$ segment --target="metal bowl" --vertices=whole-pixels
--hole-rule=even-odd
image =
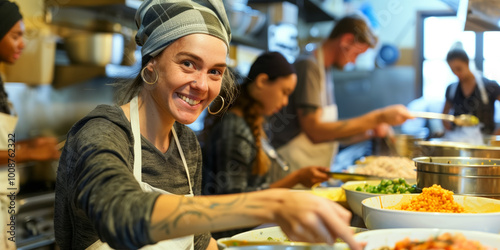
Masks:
[[[417,147],[415,152],[415,156],[454,156],[471,157],[494,158],[500,158],[500,147],[492,146],[474,145],[466,143],[458,142],[436,141],[417,141],[416,143]]]
[[[422,188],[431,186],[434,184],[439,184],[444,188],[452,191],[456,194],[488,197],[500,199],[500,159],[479,158],[465,157],[419,157],[412,159],[415,161],[417,172],[417,187]]]

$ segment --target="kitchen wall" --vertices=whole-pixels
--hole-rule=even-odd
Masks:
[[[75,122],[82,118],[99,104],[113,104],[113,91],[114,87],[110,85],[114,80],[110,78],[96,78],[96,79],[60,89],[55,89],[51,85],[29,86],[22,83],[6,83],[5,88],[14,107],[19,116],[19,120],[15,130],[17,138],[22,139],[43,135],[50,135],[58,137],[61,142],[64,139],[67,132]]]

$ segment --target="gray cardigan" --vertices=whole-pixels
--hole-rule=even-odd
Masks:
[[[116,106],[100,105],[72,127],[68,134],[66,143],[61,156],[57,173],[55,211],[54,223],[57,244],[63,249],[84,249],[99,239],[106,242],[113,248],[126,249],[136,249],[151,243],[148,227],[154,203],[159,194],[143,192],[132,174],[133,158],[133,138],[130,124],[120,107]],[[162,153],[142,136],[142,181],[174,194],[184,195],[189,193],[188,180],[177,148],[173,138],[166,153]],[[195,195],[201,194],[201,175],[202,155],[196,136],[188,127],[175,123],[175,128],[185,155],[189,169]],[[211,236],[210,233],[195,236],[195,249],[205,249],[208,245]]]

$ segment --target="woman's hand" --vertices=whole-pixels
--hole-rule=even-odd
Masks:
[[[363,248],[362,244],[355,241],[353,237],[353,233],[349,226],[351,218],[351,213],[341,206],[334,202],[324,198],[303,192],[297,192],[290,191],[282,196],[281,205],[273,211],[274,222],[278,224],[291,241],[301,241],[317,243],[324,242],[330,244],[334,244],[336,238],[341,238],[348,244],[352,250],[360,250]]]
[[[330,170],[329,169],[325,167],[313,166],[308,166],[295,171],[294,174],[296,174],[298,182],[299,183],[307,187],[312,187],[314,184],[323,182],[328,180],[330,176],[326,173]]]

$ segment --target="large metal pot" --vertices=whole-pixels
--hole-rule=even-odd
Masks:
[[[422,188],[431,186],[434,184],[439,184],[444,188],[452,191],[456,194],[500,198],[500,159],[479,158],[465,157],[418,157],[413,159],[415,161],[417,173],[417,187]]]
[[[77,64],[86,64],[91,65],[104,66],[110,63],[116,64],[120,64],[123,58],[124,44],[124,40],[123,35],[117,33],[95,32],[83,32],[74,34],[65,38],[64,43],[65,49],[71,62]]]
[[[395,137],[395,143],[394,141],[395,150],[399,156],[411,158],[415,156],[415,153],[416,143],[424,140],[424,136],[419,136],[407,134],[397,134],[393,137]]]
[[[494,146],[472,145],[472,144],[457,142],[435,141],[418,141],[416,143],[415,156],[452,156],[471,157],[492,158],[496,158],[500,159],[500,147]]]

